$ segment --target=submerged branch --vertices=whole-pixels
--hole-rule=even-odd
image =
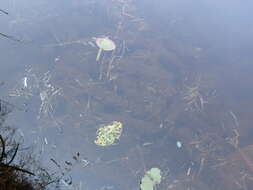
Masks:
[[[8,165],[11,164],[15,157],[17,153],[19,146],[19,144],[18,144],[12,157],[10,161],[7,163]]]
[[[20,168],[16,166],[13,166],[2,163],[0,163],[0,167],[2,167],[8,169],[12,169],[17,171],[21,171],[21,172],[29,174],[35,176],[35,174],[25,169]]]
[[[4,158],[6,153],[5,152],[5,142],[2,136],[0,134],[0,138],[2,149],[0,160],[0,169],[2,170],[3,168],[8,169],[12,169],[14,170],[23,172],[28,174],[36,176],[35,175],[35,174],[25,169],[20,168],[16,166],[11,166],[10,164],[14,159],[16,156],[19,146],[19,143],[15,149],[15,151],[11,159],[7,164],[3,163]]]
[[[0,134],[0,139],[2,147],[1,157],[0,158],[0,162],[2,162],[5,155],[5,143],[1,135]]]
[[[0,32],[0,36],[1,36],[8,39],[19,42],[20,42],[22,41],[12,36],[1,33]]]
[[[0,8],[0,12],[4,13],[4,14],[8,15],[9,13],[1,9]]]

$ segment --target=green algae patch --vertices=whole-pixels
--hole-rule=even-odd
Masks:
[[[111,124],[107,125],[104,126],[98,129],[96,133],[97,135],[96,140],[93,142],[99,146],[107,146],[112,145],[117,139],[118,141],[120,137],[123,129],[123,125],[122,123],[117,121],[113,121]]]

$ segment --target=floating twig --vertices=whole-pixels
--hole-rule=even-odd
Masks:
[[[239,127],[239,124],[238,119],[234,113],[234,112],[231,111],[229,112],[233,119],[235,123],[236,127]]]
[[[15,157],[17,153],[19,146],[19,144],[18,144],[13,155],[11,159],[7,164],[7,165],[11,164]]]

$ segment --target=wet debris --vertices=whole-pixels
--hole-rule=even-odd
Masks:
[[[8,114],[13,111],[13,109],[16,107],[14,105],[8,102],[1,99],[0,100],[0,115],[3,116],[4,116]]]
[[[183,94],[183,100],[186,104],[186,106],[185,110],[188,111],[196,111],[200,112],[203,111],[206,104],[210,104],[210,99],[215,96],[216,91],[213,89],[209,87],[209,82],[207,79],[203,79],[202,75],[200,73],[191,83],[190,85],[186,85]]]
[[[41,102],[38,115],[38,119],[42,117],[43,116],[48,116],[53,117],[53,109],[54,111],[53,105],[54,101],[57,97],[58,96],[62,95],[61,92],[61,88],[57,87],[54,86],[51,82],[51,75],[49,71],[46,72],[40,76],[40,75],[34,73],[32,68],[27,68],[24,75],[15,87],[11,91],[9,94],[10,97],[23,97],[27,99],[28,99],[35,96],[40,98]]]
[[[77,166],[86,167],[89,163],[89,161],[81,157],[79,152],[76,153],[76,154],[72,156],[72,160],[71,161],[67,160],[65,160],[63,164],[61,164],[54,159],[52,158],[50,159],[55,165],[59,170],[61,174],[59,177],[59,181],[62,188],[65,189],[65,188],[73,190],[75,189],[78,190],[82,190],[82,183],[81,181],[78,185],[73,183],[72,178],[70,174],[73,168]],[[83,164],[84,162],[85,164],[85,165]]]

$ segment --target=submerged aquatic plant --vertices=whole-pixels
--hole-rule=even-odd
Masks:
[[[153,190],[154,186],[160,183],[161,181],[161,172],[159,168],[152,168],[148,171],[147,171],[143,178],[142,177],[140,189],[143,190]]]

